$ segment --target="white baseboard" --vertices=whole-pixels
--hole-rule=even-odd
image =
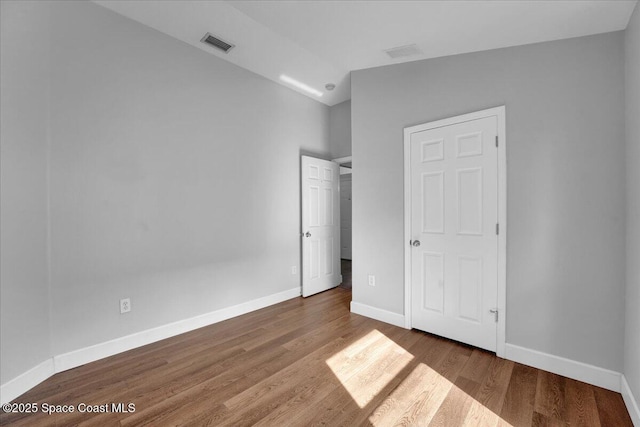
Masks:
[[[221,309],[198,316],[157,327],[81,349],[55,356],[54,358],[55,372],[60,372],[80,366],[84,364],[152,343],[241,315],[293,298],[300,296],[300,287],[292,289],[253,300],[233,306]]]
[[[576,361],[530,349],[511,344],[506,344],[506,351],[505,358],[520,363],[560,375],[620,393],[621,381],[621,374],[617,372]]]
[[[403,328],[406,328],[405,321],[405,316],[385,310],[352,301],[350,307],[352,313],[358,314]]]
[[[4,384],[0,388],[0,404],[8,403],[48,378],[54,374],[54,368],[53,359],[48,359],[33,368]]]
[[[624,401],[633,423],[634,427],[640,427],[640,408],[638,404],[638,401],[632,392],[626,379],[623,374],[621,377],[621,393]]]
[[[300,296],[300,288],[296,287],[282,292],[263,297],[233,306],[224,308],[198,316],[157,327],[66,353],[55,356],[23,374],[1,386],[1,403],[6,403],[25,392],[54,374],[132,349],[187,332],[244,314]]]

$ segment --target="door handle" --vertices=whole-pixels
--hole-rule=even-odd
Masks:
[[[308,230],[305,234],[305,237],[311,237],[311,234]]]
[[[412,243],[413,246],[415,247],[419,247],[421,243],[420,242],[419,240],[414,240]]]

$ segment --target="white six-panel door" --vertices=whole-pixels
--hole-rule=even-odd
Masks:
[[[496,147],[498,124],[496,115],[410,133],[410,239],[411,325],[416,328],[496,352],[498,291],[498,151]]]
[[[339,167],[337,163],[306,156],[302,156],[301,160],[302,202],[302,254],[303,261],[302,278],[302,293],[304,297],[338,286],[341,282],[340,259],[340,222]]]

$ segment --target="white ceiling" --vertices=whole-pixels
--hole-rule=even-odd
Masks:
[[[350,98],[350,71],[416,60],[621,30],[625,29],[637,0],[582,1],[578,0],[530,0],[418,1],[276,1],[110,0],[92,0],[98,4],[286,86],[279,78],[284,74],[323,92],[321,97],[296,90],[327,105],[334,105]],[[199,41],[208,32],[237,46],[227,54],[221,53]],[[392,60],[383,50],[414,44],[422,53]],[[324,86],[328,83],[336,84],[336,90],[327,91]]]

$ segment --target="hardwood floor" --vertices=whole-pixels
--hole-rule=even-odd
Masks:
[[[295,426],[325,425],[424,426],[632,426],[631,421],[619,394],[502,359],[488,352],[418,331],[406,330],[350,313],[351,292],[337,288],[306,299],[299,298],[149,345],[58,374],[18,398],[15,402],[75,406],[75,413],[47,414],[1,414],[0,424],[38,426],[60,425],[100,426],[175,425],[206,426],[228,425]],[[135,412],[78,413],[80,403],[99,405],[115,403],[135,404]]]

